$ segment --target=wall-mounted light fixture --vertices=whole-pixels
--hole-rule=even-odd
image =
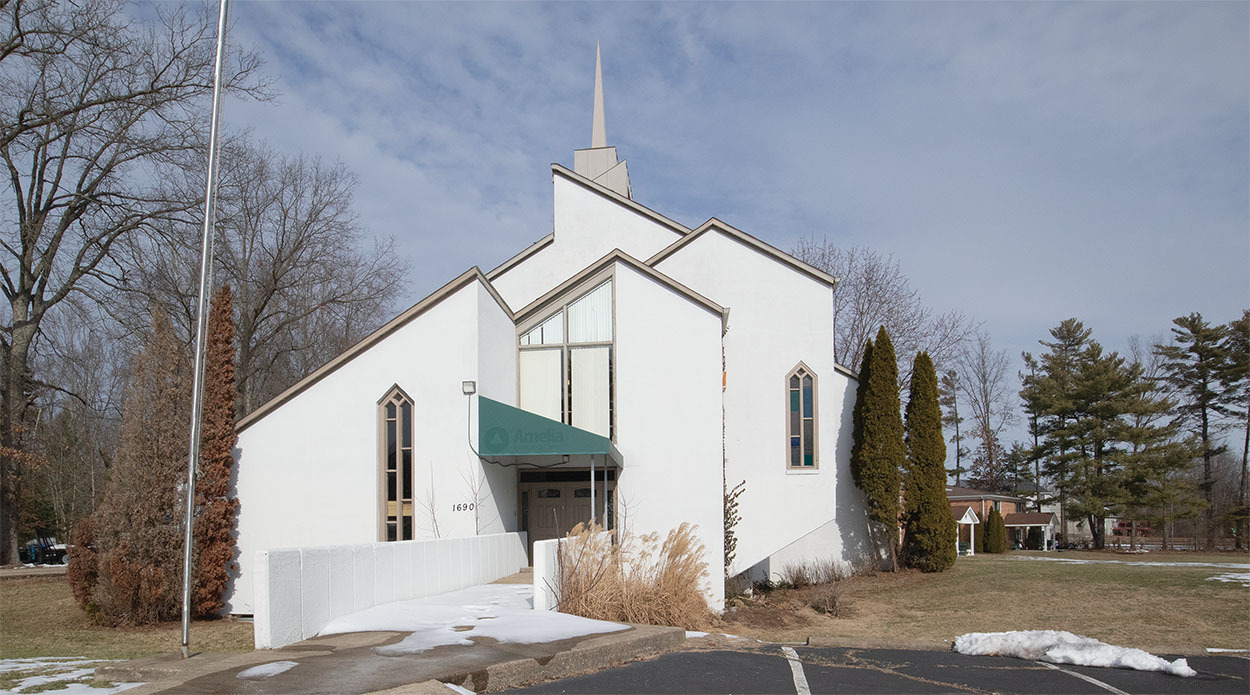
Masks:
[[[476,381],[467,380],[462,382],[462,393],[465,395],[472,395],[476,393]]]

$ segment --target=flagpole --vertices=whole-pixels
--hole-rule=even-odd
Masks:
[[[218,172],[217,142],[221,100],[221,89],[227,19],[227,0],[220,0],[211,115],[207,180],[195,342],[191,423],[187,478],[183,570],[181,655],[184,659],[190,656],[189,637],[191,601],[194,511],[196,474],[199,468],[202,420],[207,304],[211,292],[214,221]]]

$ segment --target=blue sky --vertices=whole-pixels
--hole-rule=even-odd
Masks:
[[[595,42],[602,43],[608,139],[628,161],[636,201],[690,226],[716,216],[785,250],[805,234],[892,253],[935,310],[959,309],[983,323],[998,346],[1018,355],[1065,317],[1080,317],[1109,349],[1123,350],[1128,336],[1166,334],[1172,318],[1195,310],[1220,323],[1237,316],[1250,299],[1250,3],[1029,3],[503,4],[239,2],[232,6],[233,39],[262,49],[281,96],[276,104],[227,103],[224,121],[282,149],[340,159],[360,175],[357,203],[361,221],[374,233],[392,235],[411,262],[410,303],[474,264],[487,270],[551,230],[550,161],[571,166],[573,149],[589,146]]]

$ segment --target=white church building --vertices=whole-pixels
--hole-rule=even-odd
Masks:
[[[522,531],[533,541],[556,538],[587,519],[632,533],[666,533],[686,521],[696,526],[710,572],[704,589],[713,610],[723,608],[724,490],[744,481],[732,574],[775,575],[788,563],[829,559],[850,566],[870,556],[863,499],[849,472],[855,376],[834,361],[832,298],[837,279],[715,218],[691,229],[634,201],[626,164],[606,140],[601,72],[597,66],[591,148],[575,150],[572,169],[553,163],[554,230],[491,271],[470,268],[238,423],[237,471],[239,571],[227,596],[230,613],[253,613],[257,550],[461,537]]]

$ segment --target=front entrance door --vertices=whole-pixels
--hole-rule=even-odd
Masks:
[[[520,472],[518,488],[521,530],[526,531],[530,545],[536,541],[563,537],[578,524],[588,521],[592,517],[589,471],[567,470],[555,471],[524,471]],[[606,498],[604,470],[597,470],[594,490],[597,522],[611,529],[615,524],[615,470],[609,469],[606,473]]]

